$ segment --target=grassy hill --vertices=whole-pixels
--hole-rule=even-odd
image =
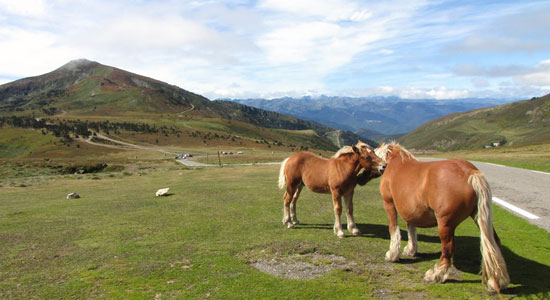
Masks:
[[[30,130],[40,130],[44,127],[20,125],[34,122],[30,120],[23,121],[8,118],[31,118],[45,120],[45,124],[57,124],[58,130],[42,131],[43,136],[32,143],[21,141],[14,147],[8,131],[0,135],[0,158],[23,158],[27,155],[37,155],[36,149],[42,153],[69,153],[73,156],[75,151],[67,151],[67,147],[85,148],[76,138],[79,134],[72,129],[83,126],[85,137],[90,123],[100,123],[106,125],[98,128],[104,134],[115,135],[128,141],[164,146],[187,147],[253,147],[279,149],[287,151],[306,149],[320,149],[332,151],[338,148],[338,141],[334,140],[334,129],[290,116],[227,101],[211,101],[204,97],[157,80],[87,60],[74,60],[49,73],[12,82],[0,86],[0,126],[4,129],[24,128],[17,133],[28,138],[23,140],[32,140],[37,133]],[[347,133],[339,135],[341,144],[352,144],[360,138],[356,135]],[[146,131],[134,129],[146,126]]]
[[[452,114],[427,123],[421,126],[398,140],[409,148],[420,149],[453,150],[482,148],[486,145],[497,142],[504,146],[511,145],[515,146],[546,142],[550,141],[550,94],[542,97],[461,113]]]

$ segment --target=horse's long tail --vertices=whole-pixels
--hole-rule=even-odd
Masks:
[[[286,159],[282,161],[279,174],[278,185],[279,189],[283,189],[286,185],[285,166],[289,158],[286,158]]]
[[[481,172],[477,171],[468,177],[468,182],[477,194],[478,202],[478,210],[476,220],[480,229],[480,235],[482,259],[482,275],[483,283],[489,291],[500,293],[500,290],[504,289],[510,282],[505,261],[501,252],[500,246],[495,239],[496,234],[494,233],[492,211],[492,197],[490,188],[485,178]]]

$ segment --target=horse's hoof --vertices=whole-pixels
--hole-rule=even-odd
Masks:
[[[403,256],[412,257],[416,257],[417,253],[416,251],[411,249],[407,246],[402,253]]]
[[[290,229],[294,229],[295,227],[295,225],[291,223],[287,223],[287,228]]]
[[[338,238],[345,238],[345,235],[343,231],[339,231],[341,232],[337,232],[336,234]]]
[[[424,280],[427,283],[432,283],[436,282],[436,278],[433,269],[430,269],[425,273]]]
[[[356,236],[360,236],[361,234],[361,232],[357,229],[353,229],[352,232],[353,235]]]
[[[393,254],[389,251],[387,251],[385,255],[385,261],[388,262],[395,262],[399,260],[399,254],[397,251],[397,255]]]
[[[300,224],[299,220],[296,219],[292,221],[292,224],[296,225]]]

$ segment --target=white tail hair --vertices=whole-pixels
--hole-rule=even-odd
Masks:
[[[506,265],[500,248],[495,239],[492,216],[492,197],[490,188],[485,178],[481,172],[476,172],[468,177],[468,182],[477,194],[478,202],[478,210],[476,220],[480,229],[480,236],[482,259],[482,275],[483,283],[489,291],[498,293],[510,283],[510,279],[508,274]]]
[[[278,185],[279,189],[283,189],[286,185],[285,167],[286,163],[290,157],[282,161],[279,174]]]

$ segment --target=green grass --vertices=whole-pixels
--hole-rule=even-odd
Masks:
[[[494,163],[509,166],[547,172],[550,172],[550,143],[545,143],[541,144],[536,144],[518,147],[503,147],[474,150],[467,150],[448,152],[442,152],[428,155],[423,154],[420,156],[427,156],[447,158],[460,158],[477,161]]]
[[[437,261],[440,246],[435,229],[419,230],[419,257],[392,264],[384,263],[383,256],[389,245],[385,214],[377,188],[377,180],[357,189],[355,200],[356,219],[363,233],[361,237],[336,238],[332,232],[332,204],[329,196],[303,192],[298,204],[298,216],[303,224],[294,230],[286,230],[281,223],[281,191],[276,188],[278,166],[186,169],[170,164],[148,170],[138,177],[138,172],[117,173],[112,177],[66,176],[28,187],[0,187],[0,298],[5,299],[91,299],[95,298],[126,299],[178,298],[183,299],[348,299],[380,298],[435,299],[472,299],[499,298],[485,292],[480,283],[479,266],[480,261],[478,231],[472,221],[466,221],[457,230],[455,265],[461,272],[460,281],[443,284],[426,285],[422,279],[423,273]],[[512,280],[511,289],[502,297],[534,298],[549,297],[550,255],[550,234],[496,207],[495,225],[501,237]],[[342,256],[356,264],[348,270],[333,270],[319,278],[303,281],[277,278],[254,269],[247,262],[252,259],[273,254],[292,256],[303,252],[315,252]],[[171,197],[154,198],[155,190],[170,186]],[[83,198],[74,200],[65,199],[66,193],[78,192]]]
[[[12,128],[2,127],[0,130],[0,158],[9,158],[11,159],[27,155],[31,152],[40,148],[48,146],[55,139],[50,135],[43,135],[40,130],[28,130],[17,128]]]
[[[536,99],[515,102],[488,108],[479,109],[467,112],[451,114],[429,122],[421,126],[400,138],[400,142],[409,148],[442,150],[479,149],[494,142],[506,141],[506,146],[519,146],[547,142],[550,138],[550,94]]]

